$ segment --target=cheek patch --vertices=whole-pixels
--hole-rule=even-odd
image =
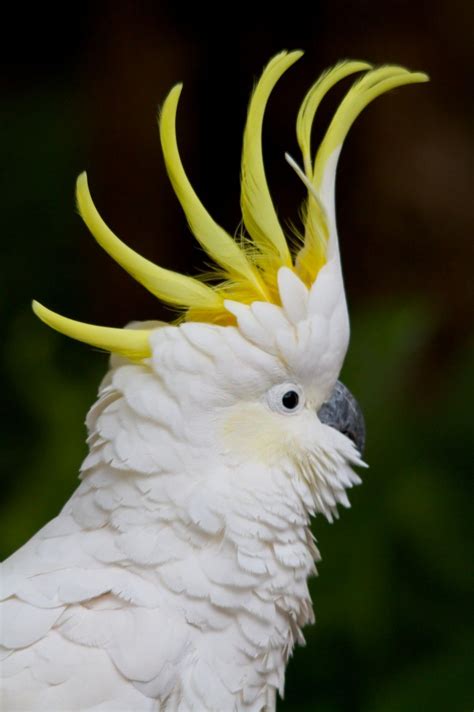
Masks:
[[[244,459],[249,459],[263,462],[268,465],[276,461],[288,458],[288,453],[298,446],[293,433],[294,426],[298,416],[289,417],[272,412],[262,403],[242,403],[232,408],[223,420],[221,428],[222,441],[226,450],[239,455]]]

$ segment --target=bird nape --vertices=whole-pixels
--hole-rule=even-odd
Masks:
[[[361,481],[351,467],[360,465],[365,435],[362,416],[353,397],[338,379],[349,341],[349,321],[343,284],[335,216],[335,175],[341,147],[352,122],[370,101],[394,87],[427,80],[427,75],[391,65],[374,68],[362,61],[344,61],[322,74],[306,95],[298,113],[296,128],[303,166],[287,158],[307,188],[301,241],[290,244],[278,219],[266,181],[261,136],[265,104],[279,78],[302,54],[282,52],[267,64],[252,94],[243,140],[241,186],[243,232],[236,240],[210,217],[187,178],[177,146],[176,117],[181,85],[174,86],[162,106],[158,124],[167,172],[194,235],[215,265],[211,280],[184,276],[151,263],[122,242],[104,223],[91,198],[85,173],[77,181],[77,202],[81,216],[100,245],[143,286],[179,311],[175,323],[149,322],[118,329],[80,323],[34,303],[35,313],[48,325],[73,338],[111,352],[110,367],[87,418],[89,453],[81,466],[80,485],[60,513],[2,565],[2,690],[4,710],[193,710],[271,712],[283,690],[286,664],[295,644],[303,640],[302,627],[314,620],[307,581],[320,557],[310,530],[310,518],[319,512],[332,521],[338,505],[349,506],[345,490]],[[341,102],[316,152],[311,149],[311,129],[320,101],[337,82],[355,73],[360,74]]]

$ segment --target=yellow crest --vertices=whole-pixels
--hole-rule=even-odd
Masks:
[[[164,269],[143,258],[119,239],[105,224],[92,201],[85,172],[78,177],[76,196],[80,214],[98,243],[129,273],[159,299],[181,310],[184,319],[226,325],[234,323],[234,316],[224,307],[226,299],[248,304],[258,300],[278,304],[277,273],[282,266],[292,269],[310,288],[325,262],[329,231],[325,206],[319,193],[329,159],[340,148],[351,125],[363,108],[379,95],[395,87],[429,79],[424,73],[414,73],[398,66],[387,66],[374,69],[365,62],[345,61],[326,71],[311,88],[304,99],[297,117],[297,137],[303,159],[303,170],[288,159],[309,189],[304,212],[304,242],[293,255],[273,204],[266,179],[262,151],[262,123],[268,98],[279,78],[303,53],[297,51],[280,53],[269,62],[257,84],[251,98],[244,135],[241,170],[241,206],[245,232],[237,241],[213,220],[202,204],[187,178],[178,149],[176,133],[176,113],[182,85],[176,85],[165,100],[159,119],[160,138],[168,175],[194,235],[215,264],[213,283]],[[45,323],[64,334],[94,346],[138,360],[151,356],[148,329],[116,329],[85,324],[60,316],[33,301],[33,310]],[[313,160],[311,149],[311,131],[317,108],[328,90],[345,77],[365,70],[365,74],[350,89],[337,110]]]

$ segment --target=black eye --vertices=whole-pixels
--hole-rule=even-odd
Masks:
[[[282,398],[282,403],[285,408],[289,410],[293,410],[298,406],[299,402],[299,396],[297,392],[293,390],[288,390],[290,391],[285,392]]]
[[[269,389],[266,394],[266,401],[271,410],[285,416],[291,416],[300,412],[304,405],[304,394],[303,389],[297,384],[289,382],[278,384]]]

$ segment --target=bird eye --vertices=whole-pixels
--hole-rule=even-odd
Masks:
[[[273,411],[283,414],[292,414],[300,411],[304,404],[303,392],[300,386],[290,383],[285,383],[273,387],[266,393],[266,399],[269,406]]]
[[[289,410],[293,410],[298,406],[299,400],[299,396],[297,392],[293,390],[289,390],[282,397],[282,403],[285,408]]]

